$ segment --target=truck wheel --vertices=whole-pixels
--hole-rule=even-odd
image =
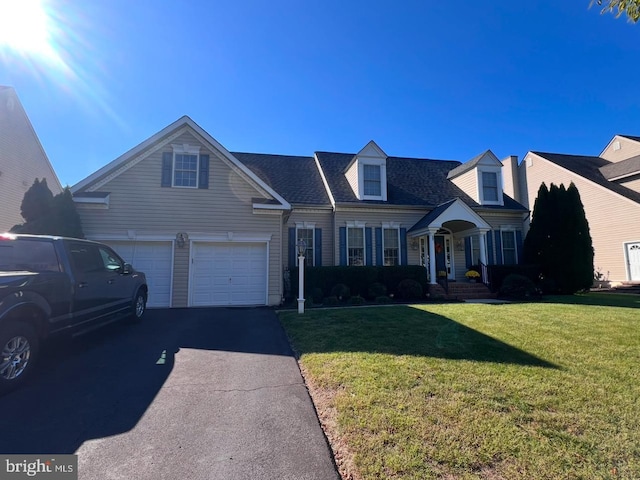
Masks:
[[[24,383],[33,370],[38,352],[38,339],[33,330],[28,324],[22,323],[9,323],[0,327],[0,391],[5,392],[13,389]]]
[[[140,322],[146,310],[146,296],[144,290],[138,290],[134,299],[133,304],[133,309],[132,313],[131,318],[134,322]]]

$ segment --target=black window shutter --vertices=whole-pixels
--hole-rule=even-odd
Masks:
[[[488,231],[486,234],[486,243],[488,256],[487,254],[487,264],[490,265],[494,264],[494,257],[493,242],[492,240],[493,236],[492,231]]]
[[[198,182],[198,189],[208,189],[209,185],[209,155],[200,155],[200,160]]]
[[[162,157],[162,164],[161,187],[172,187],[173,156],[173,152],[163,152]]]
[[[315,266],[322,266],[322,228],[315,228],[314,237],[314,246],[315,252],[314,250],[315,260]]]
[[[495,233],[496,255],[496,263],[499,265],[503,265],[502,244],[501,231],[499,230],[495,230],[494,233]]]
[[[296,255],[297,251],[296,242],[296,231],[295,227],[290,227],[289,230],[289,251],[288,249],[289,268],[294,268],[296,265]]]
[[[347,236],[346,227],[339,227],[339,253],[340,253],[339,257],[341,266],[347,266],[347,253],[346,244]]]
[[[376,265],[381,266],[383,265],[382,234],[382,228],[376,226],[375,230],[376,248]]]
[[[401,250],[400,254],[401,254],[400,264],[403,265],[408,265],[408,260],[407,237],[407,232],[406,228],[400,228],[400,234]]]
[[[373,265],[372,242],[372,227],[365,227],[365,238],[366,246],[365,250],[366,256],[365,265]]]

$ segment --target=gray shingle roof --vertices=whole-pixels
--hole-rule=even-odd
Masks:
[[[531,152],[556,164],[608,189],[636,202],[640,203],[640,193],[618,184],[610,181],[603,175],[601,168],[612,163],[600,157],[561,154],[541,152]]]
[[[610,164],[600,167],[600,170],[604,177],[609,180],[613,178],[621,177],[634,174],[640,174],[640,155],[629,159],[617,162],[611,162]]]
[[[468,161],[451,170],[448,174],[447,178],[450,179],[454,178],[467,172],[474,168],[489,150],[487,150]]]
[[[424,228],[429,226],[433,220],[434,220],[450,206],[456,199],[453,199],[440,205],[435,208],[423,217],[413,226],[408,230],[408,233]]]
[[[331,204],[313,157],[291,156],[264,154],[242,153],[232,152],[232,155],[254,172],[257,176],[292,204],[323,205],[330,206]]]
[[[386,162],[387,180],[387,201],[371,200],[360,201],[355,195],[344,174],[345,168],[353,158],[355,154],[349,154],[325,152],[316,152],[326,178],[335,200],[338,203],[379,204],[433,207],[459,196],[468,206],[479,206],[476,202],[453,183],[447,180],[447,175],[449,171],[458,166],[461,162],[438,160],[394,157],[388,157]]]

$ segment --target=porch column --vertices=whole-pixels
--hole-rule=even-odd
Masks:
[[[430,280],[430,284],[436,284],[437,282],[436,272],[435,249],[435,244],[434,237],[435,233],[430,232],[428,233],[429,245],[429,264]]]
[[[486,247],[486,243],[485,239],[486,233],[485,231],[481,231],[479,237],[478,235],[479,241],[479,248],[480,262],[485,265],[487,264]]]

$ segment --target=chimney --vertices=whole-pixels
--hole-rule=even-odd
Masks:
[[[517,201],[520,201],[520,192],[518,174],[518,156],[512,155],[502,160],[503,168],[503,187],[506,194]]]

